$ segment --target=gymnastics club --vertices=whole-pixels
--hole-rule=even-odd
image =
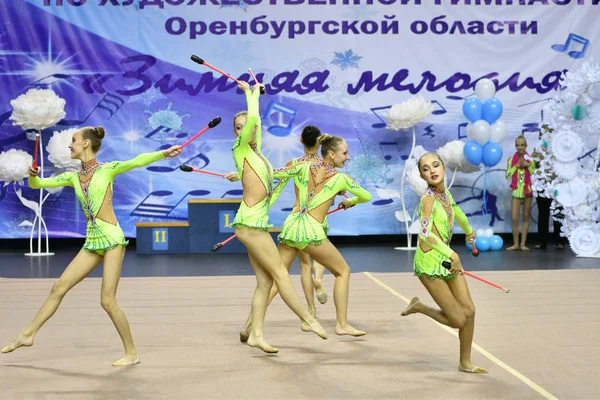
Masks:
[[[37,169],[38,151],[40,134],[38,133],[36,133],[36,137],[34,153],[34,157],[32,167],[33,169]]]
[[[220,242],[213,246],[211,249],[212,252],[215,252],[222,248],[223,246],[235,238],[236,238],[236,235],[234,234],[222,242]],[[327,211],[327,215],[329,215],[343,209],[343,207],[339,206],[335,209],[328,212]]]
[[[223,177],[226,175],[224,174],[223,174],[212,172],[209,171],[196,169],[184,164],[179,166],[180,170],[181,170],[185,172],[194,172]]]
[[[252,68],[248,68],[248,70],[256,84],[260,84],[260,82],[259,82],[251,69]],[[265,89],[264,87],[260,87],[260,94],[263,95],[265,94]]]
[[[462,270],[464,274],[480,281],[494,287],[504,291],[504,292],[509,293],[510,289],[506,288],[506,289],[498,285],[484,279],[478,276],[467,271]],[[447,269],[451,269],[451,263],[447,261],[443,261],[441,265]]]
[[[221,117],[216,117],[208,123],[208,125],[195,135],[186,142],[181,146],[182,149],[188,145],[194,140],[196,139],[205,132],[209,129],[216,127],[221,121]]]
[[[191,55],[191,60],[199,64],[204,65],[211,69],[212,69],[217,72],[234,81],[239,84],[240,82],[239,80],[226,73],[206,62],[203,59],[196,55]]]

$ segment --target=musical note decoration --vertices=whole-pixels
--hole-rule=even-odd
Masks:
[[[552,49],[558,52],[564,52],[570,49],[573,44],[579,44],[583,46],[581,49],[577,50],[570,51],[567,53],[571,58],[578,59],[585,57],[587,51],[590,45],[590,41],[588,39],[573,33],[570,33],[565,43],[563,44],[556,44],[551,46]]]

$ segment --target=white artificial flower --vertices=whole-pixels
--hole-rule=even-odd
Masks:
[[[387,128],[391,130],[398,130],[410,128],[429,116],[433,110],[433,104],[429,101],[425,99],[422,95],[417,95],[399,104],[394,104],[391,108],[387,110],[386,118],[387,122]]]
[[[78,170],[81,165],[81,161],[76,159],[71,159],[71,152],[68,146],[71,144],[73,135],[77,130],[76,128],[73,128],[60,131],[54,131],[53,135],[50,139],[46,148],[49,154],[48,158],[56,168],[67,170]]]
[[[13,111],[9,119],[13,121],[13,125],[19,126],[25,130],[31,129],[42,130],[55,125],[59,121],[66,116],[64,109],[66,103],[65,100],[57,96],[54,91],[47,89],[30,89],[25,93],[10,101]]]
[[[22,183],[24,178],[28,176],[28,169],[33,161],[33,157],[23,150],[11,149],[0,154],[0,180],[6,184],[13,182],[18,182]]]

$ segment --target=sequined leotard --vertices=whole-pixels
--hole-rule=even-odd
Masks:
[[[76,196],[81,204],[87,220],[86,239],[82,249],[101,254],[119,245],[128,245],[123,232],[117,221],[112,208],[113,181],[117,175],[129,171],[134,168],[142,167],[164,158],[161,151],[157,152],[142,154],[129,161],[115,161],[103,164],[99,164],[94,160],[88,163],[83,163],[80,171],[64,173],[54,177],[41,179],[35,175],[28,178],[29,187],[36,189],[43,188],[51,188],[67,186],[74,188]],[[81,177],[87,175],[91,173],[90,179],[86,181]]]
[[[294,177],[298,188],[298,202],[283,224],[282,231],[278,237],[279,242],[301,250],[310,245],[319,245],[327,236],[324,221],[320,221],[310,212],[323,206],[328,209],[339,192],[347,190],[356,196],[348,200],[351,205],[371,201],[371,195],[366,190],[356,183],[346,174],[340,173],[332,166],[322,160],[315,163],[307,162],[290,167],[276,170],[274,174],[276,178],[287,178]],[[319,182],[315,182],[314,178],[310,172],[326,169],[325,177]]]
[[[247,168],[253,171],[260,180],[264,187],[266,195],[257,203],[248,205],[244,197],[242,201],[231,226],[241,226],[260,229],[267,230],[274,226],[268,222],[269,215],[270,201],[274,189],[273,180],[273,169],[271,165],[261,152],[261,123],[259,113],[259,92],[255,91],[251,92],[247,90],[246,97],[248,107],[247,120],[240,134],[236,139],[232,149],[235,163],[238,173],[243,185],[247,184],[243,181],[243,171]],[[252,142],[253,133],[256,126],[256,132],[254,142]]]
[[[421,199],[418,210],[420,225],[418,244],[414,260],[414,274],[418,276],[425,275],[432,279],[439,278],[448,279],[456,277],[441,265],[443,261],[449,261],[453,251],[449,246],[453,233],[455,218],[466,235],[470,234],[474,231],[469,224],[466,216],[458,206],[447,189],[441,190],[429,187]]]

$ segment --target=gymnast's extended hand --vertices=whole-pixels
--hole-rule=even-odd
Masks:
[[[230,182],[234,182],[239,181],[239,174],[236,172],[231,172],[227,174],[225,174],[223,178],[229,180]]]
[[[29,167],[29,176],[37,176],[39,173],[41,169],[41,167],[34,168],[33,169],[31,165]]]
[[[469,244],[473,245],[474,241],[475,243],[476,235],[475,230],[471,233],[472,234],[466,235],[466,240]]]
[[[163,151],[162,153],[165,158],[172,158],[176,157],[181,153],[182,149],[182,147],[178,145],[175,145]]]
[[[347,200],[343,200],[338,206],[344,208],[344,210],[348,210],[347,209],[352,207],[355,205],[350,204],[349,200],[345,199]]]

